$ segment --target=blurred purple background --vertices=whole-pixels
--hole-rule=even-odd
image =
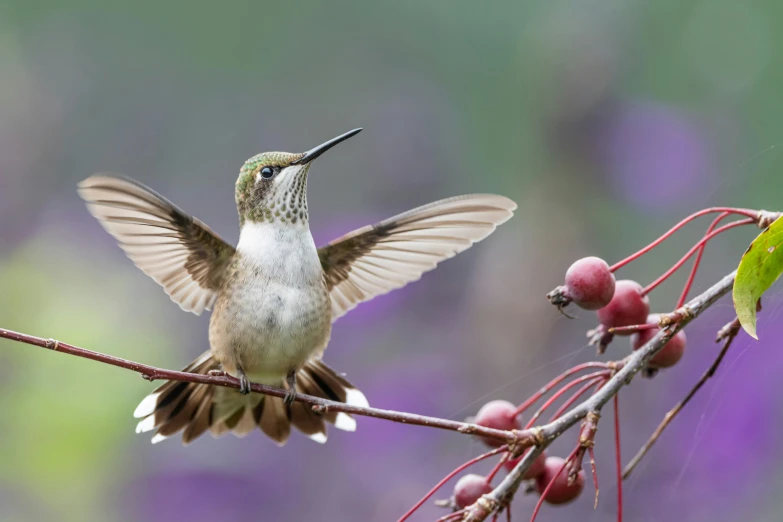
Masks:
[[[311,231],[320,244],[358,227],[436,199],[468,192],[501,192],[519,203],[518,215],[489,239],[409,287],[361,306],[336,323],[326,362],[347,374],[375,406],[462,420],[492,398],[520,402],[560,371],[596,356],[583,335],[596,321],[588,312],[569,322],[543,298],[577,257],[595,254],[613,262],[643,246],[690,212],[712,204],[780,209],[783,134],[779,38],[772,25],[783,9],[774,1],[628,4],[609,1],[499,2],[487,5],[461,1],[288,3],[231,1],[206,8],[184,3],[11,2],[0,9],[0,325],[168,368],[179,368],[207,348],[207,318],[184,314],[126,258],[85,209],[75,192],[75,183],[97,171],[119,172],[148,184],[234,242],[238,233],[232,186],[243,160],[263,150],[303,150],[358,125],[366,131],[317,163],[309,177]],[[356,433],[331,432],[325,447],[296,434],[280,449],[257,432],[244,439],[206,437],[184,449],[175,439],[155,446],[133,432],[132,408],[153,386],[129,372],[0,340],[0,521],[34,521],[395,520],[451,469],[485,450],[481,443],[456,434],[362,418]],[[779,339],[783,333],[780,292],[773,288],[760,317],[760,343],[741,335],[720,371],[678,418],[626,485],[626,520],[780,521],[778,442],[783,434]],[[690,327],[688,352],[682,363],[651,381],[639,379],[621,395],[624,459],[629,459],[670,407],[683,396],[715,357],[714,331],[734,316],[726,298]],[[571,506],[543,508],[538,521],[616,519],[612,444],[607,413],[596,450],[602,487],[598,510],[592,511],[592,488]],[[674,262],[703,232],[706,223],[689,228],[617,275],[647,284]],[[695,292],[734,268],[754,232],[739,229],[710,244]],[[671,309],[686,275],[680,273],[651,296],[654,312]],[[514,520],[527,520],[537,499],[520,494],[513,507]],[[444,513],[428,503],[413,520],[432,520]],[[577,434],[555,443],[552,454],[566,454]],[[620,359],[630,348],[620,338],[607,356]]]

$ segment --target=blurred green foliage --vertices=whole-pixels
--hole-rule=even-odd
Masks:
[[[301,151],[358,125],[366,131],[312,168],[309,191],[313,231],[320,242],[421,203],[464,192],[500,192],[520,203],[518,216],[491,238],[408,288],[364,305],[336,324],[327,360],[363,388],[374,405],[454,418],[472,415],[489,397],[521,401],[556,372],[595,355],[582,348],[592,314],[566,323],[543,300],[574,259],[591,253],[614,261],[639,248],[689,212],[711,204],[780,209],[783,61],[777,24],[783,4],[772,0],[675,2],[455,0],[249,2],[42,2],[6,0],[0,12],[0,326],[176,369],[207,348],[206,321],[180,312],[156,285],[139,272],[88,214],[74,192],[76,182],[99,170],[125,173],[155,188],[230,240],[238,236],[232,188],[243,160],[264,150]],[[446,472],[481,448],[464,438],[361,419],[356,434],[334,434],[324,447],[298,437],[280,450],[259,437],[200,441],[185,449],[172,440],[154,447],[133,432],[132,408],[152,386],[129,372],[0,340],[0,520],[8,521],[251,520],[394,520]],[[778,385],[783,358],[740,343],[724,379],[694,404],[629,490],[626,513],[682,520],[778,520],[780,408]],[[711,359],[710,338],[731,312],[729,303],[689,333],[690,351],[681,367],[630,388],[623,400],[624,442],[632,452]],[[648,282],[668,267],[702,233],[697,227],[676,237],[619,275]],[[698,287],[731,270],[750,238],[739,232],[710,245]],[[589,499],[561,509],[544,510],[538,520],[570,520],[589,511]],[[678,283],[665,284],[652,299],[655,311],[665,310],[678,295]],[[763,323],[774,340],[780,313],[773,294]],[[615,520],[613,503],[605,499],[590,520]],[[519,498],[514,516],[529,515],[534,500]],[[598,442],[599,459],[612,453]],[[618,341],[614,356],[629,349]],[[423,518],[440,513],[430,505]]]

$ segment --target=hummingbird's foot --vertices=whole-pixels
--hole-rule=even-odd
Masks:
[[[289,372],[286,379],[288,386],[284,399],[284,403],[289,406],[294,402],[297,396],[296,387],[296,370],[294,369]]]
[[[207,372],[207,375],[215,377],[222,377],[227,375],[225,371],[221,370],[211,370]]]
[[[241,394],[246,395],[250,393],[251,391],[250,385],[250,381],[243,369],[239,369],[239,376],[240,386],[239,390]]]

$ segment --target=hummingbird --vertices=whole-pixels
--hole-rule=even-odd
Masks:
[[[298,392],[358,406],[369,406],[365,395],[321,359],[331,336],[332,323],[360,303],[403,286],[484,238],[512,216],[517,204],[504,197],[490,194],[463,195],[431,203],[356,230],[317,249],[310,231],[306,187],[312,162],[336,145],[361,132],[359,127],[302,153],[267,152],[251,157],[241,166],[234,190],[241,230],[236,248],[225,241],[206,225],[154,191],[133,179],[105,174],[93,175],[79,184],[78,190],[88,209],[136,265],[159,284],[183,310],[197,314],[212,310],[209,327],[209,349],[182,370],[199,374],[227,374],[239,380],[240,389],[167,381],[142,400],[133,415],[138,418],[137,433],[154,431],[153,444],[182,432],[181,439],[186,445],[208,431],[216,438],[230,432],[241,438],[258,428],[279,445],[286,444],[292,426],[317,442],[326,442],[326,423],[347,431],[356,430],[356,420],[348,414],[332,412],[318,413],[295,399]],[[285,398],[250,393],[251,381],[286,389]]]

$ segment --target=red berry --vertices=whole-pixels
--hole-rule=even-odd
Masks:
[[[542,453],[533,463],[523,477],[526,480],[535,479],[543,473],[545,469],[546,454]],[[524,455],[512,460],[508,460],[504,465],[508,471],[512,471],[524,456]]]
[[[650,368],[667,368],[675,365],[683,357],[687,339],[684,331],[680,330],[664,347],[660,352],[653,357],[649,363]],[[642,330],[632,335],[631,340],[632,349],[637,350],[643,346],[648,342],[661,330],[657,328]],[[652,314],[647,318],[647,323],[652,324],[657,324],[659,319],[659,314]]]
[[[474,474],[469,474],[460,478],[456,484],[454,490],[454,502],[460,508],[464,508],[473,504],[483,495],[492,491],[491,487],[488,483],[485,477]]]
[[[502,400],[495,400],[487,403],[481,407],[474,420],[475,423],[481,426],[502,430],[512,430],[521,428],[521,424],[517,417],[516,408],[512,403]],[[504,444],[504,442],[496,439],[482,438],[485,443],[492,447],[498,447]]]
[[[559,457],[548,457],[546,460],[544,473],[539,476],[536,481],[536,488],[539,495],[543,494],[550,482],[554,481],[543,499],[548,503],[556,505],[571,502],[579,496],[584,488],[585,476],[584,471],[580,470],[575,481],[572,485],[568,486],[568,469],[567,467],[560,472],[565,460]]]
[[[566,273],[565,280],[568,295],[575,304],[586,310],[597,310],[609,304],[615,292],[615,278],[608,265],[604,260],[596,257],[585,257],[573,263]]]
[[[614,295],[608,305],[598,310],[597,314],[600,322],[607,328],[644,324],[649,312],[649,299],[646,295],[642,295],[643,289],[638,282],[627,280],[621,280],[616,283]],[[618,335],[629,335],[629,333],[618,333]]]

